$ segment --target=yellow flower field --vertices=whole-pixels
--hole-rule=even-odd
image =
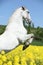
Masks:
[[[6,53],[5,51],[1,51],[0,54],[0,65],[43,65],[43,46],[36,46],[30,45],[27,49],[23,51],[22,49],[23,45],[21,45],[19,46],[13,50],[9,51],[11,52]]]

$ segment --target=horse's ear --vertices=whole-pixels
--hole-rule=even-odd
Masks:
[[[22,6],[22,10],[25,10],[25,7]]]

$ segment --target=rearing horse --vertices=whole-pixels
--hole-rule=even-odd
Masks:
[[[31,33],[32,34],[27,34],[27,31],[23,24],[23,18],[25,18],[27,22],[27,23],[31,22],[31,19],[30,14],[28,10],[29,9],[26,9],[25,7],[21,7],[19,8],[13,13],[8,22],[8,24],[5,31],[1,36],[0,34],[0,50],[10,50],[14,48],[21,43],[19,43],[20,40],[23,44],[26,40],[26,44],[25,42],[24,47],[25,45],[29,45],[29,43],[31,43],[33,39],[33,38],[31,37],[35,35]]]

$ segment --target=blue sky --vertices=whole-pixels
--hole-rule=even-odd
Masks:
[[[24,6],[29,9],[31,16],[33,22],[35,27],[39,26],[42,27],[43,27],[43,0],[0,0],[0,25],[3,24],[3,25],[7,25],[9,17],[10,17],[15,10],[21,6]]]

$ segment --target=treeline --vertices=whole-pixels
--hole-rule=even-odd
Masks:
[[[43,42],[43,28],[42,28],[38,26],[37,28],[34,27],[30,28],[30,31],[32,34],[33,32],[36,37],[35,40],[38,40]],[[28,32],[29,32],[29,31],[28,30]]]
[[[43,41],[43,28],[39,27],[35,28],[34,26],[30,28],[28,28],[28,33],[31,32],[29,33],[34,33],[35,37],[36,35],[36,40],[40,40]],[[0,35],[5,31],[6,25],[0,25]]]
[[[43,41],[43,28],[39,27],[37,27],[34,33],[36,37],[37,35],[38,38],[36,39]]]

